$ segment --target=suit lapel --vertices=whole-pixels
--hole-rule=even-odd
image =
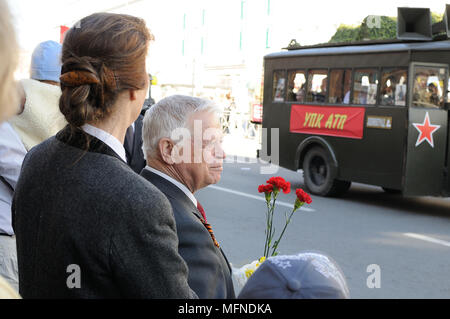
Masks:
[[[148,180],[164,193],[165,195],[174,199],[180,202],[184,206],[187,211],[190,211],[199,218],[202,218],[202,216],[189,197],[178,187],[169,181],[145,168],[144,168],[141,173],[142,176]]]
[[[184,192],[177,187],[177,186],[158,175],[145,168],[141,171],[141,175],[153,184],[165,194],[166,196],[171,197],[183,203],[187,210],[192,212],[198,219],[202,218],[201,213],[197,209],[192,202]],[[230,264],[225,254],[221,248],[219,248],[222,255],[225,260],[227,265],[231,274],[232,270]]]

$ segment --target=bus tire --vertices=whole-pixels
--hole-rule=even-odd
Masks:
[[[349,188],[352,182],[335,179],[331,172],[332,172],[331,161],[330,156],[326,150],[321,147],[316,146],[307,151],[303,161],[303,174],[305,186],[310,193],[322,196],[338,196],[344,194]]]

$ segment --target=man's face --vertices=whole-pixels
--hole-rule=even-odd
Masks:
[[[223,137],[219,119],[217,115],[211,112],[197,112],[189,120],[188,124],[190,128],[191,134],[190,143],[186,143],[183,149],[183,154],[187,151],[185,148],[190,146],[190,161],[175,164],[176,168],[182,176],[189,189],[194,192],[209,185],[219,183],[223,169],[223,161],[226,156],[222,146],[222,141]]]

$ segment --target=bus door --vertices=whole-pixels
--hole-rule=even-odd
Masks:
[[[418,63],[413,62],[410,66],[409,76],[408,131],[407,139],[406,160],[403,191],[404,195],[441,195],[444,188],[444,173],[447,148],[447,132],[448,112],[444,106],[448,75],[448,66],[444,64]]]

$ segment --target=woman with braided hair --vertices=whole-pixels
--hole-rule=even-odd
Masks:
[[[161,192],[150,183],[132,171],[127,164],[123,144],[127,128],[134,122],[140,113],[149,85],[145,64],[149,41],[153,38],[142,20],[128,15],[107,13],[97,13],[84,18],[66,33],[62,51],[61,87],[60,110],[69,124],[58,134],[35,147],[26,155],[13,202],[14,225],[17,238],[19,272],[19,290],[23,298],[190,298],[196,296],[187,284],[187,266],[178,253],[178,242],[171,205]]]

